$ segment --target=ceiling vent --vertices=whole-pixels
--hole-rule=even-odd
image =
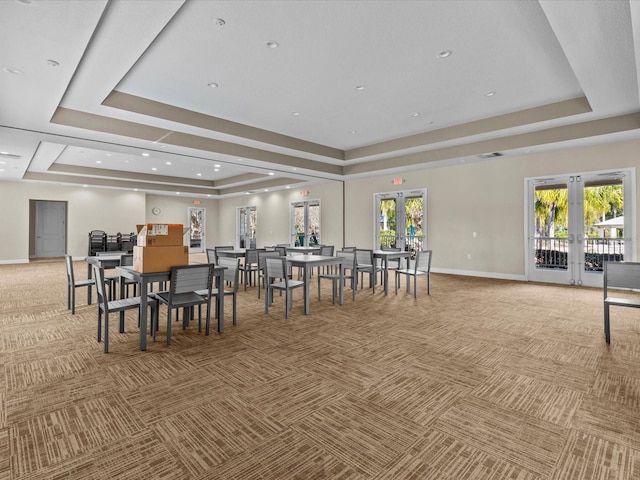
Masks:
[[[478,155],[479,158],[484,159],[488,159],[503,156],[503,154],[499,152],[493,152],[491,153],[487,153]]]
[[[16,159],[20,159],[22,157],[19,155],[12,154],[5,152],[0,152],[0,158]]]

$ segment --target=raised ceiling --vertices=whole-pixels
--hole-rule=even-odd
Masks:
[[[355,1],[11,0],[0,4],[0,180],[53,182],[146,191],[156,193],[218,198],[269,189],[298,188],[316,183],[377,175],[389,175],[464,161],[479,161],[494,151],[506,156],[640,137],[639,89],[640,1]]]

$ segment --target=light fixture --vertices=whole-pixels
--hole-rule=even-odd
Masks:
[[[412,112],[410,115],[410,116],[415,117],[419,117],[421,115],[420,112]]]
[[[202,176],[202,173],[198,173],[196,174],[198,177]]]
[[[436,57],[442,59],[447,58],[452,55],[452,51],[450,50],[445,50],[438,52],[436,55]]]
[[[275,41],[267,41],[266,44],[267,47],[273,49],[277,48],[279,47],[279,43]]]
[[[290,189],[290,186],[288,185],[284,188],[289,189]]]
[[[351,134],[355,134],[358,132],[354,130],[352,130],[347,133]]]
[[[141,156],[148,157],[150,156],[150,154],[145,152],[141,154],[143,155]]]
[[[213,82],[209,82],[208,84],[207,82],[207,86],[211,88],[218,88],[219,85],[217,83]]]
[[[224,19],[220,18],[215,18],[213,22],[215,26],[223,26],[227,23],[226,22]]]
[[[298,112],[292,112],[291,115],[294,116],[298,116],[301,114]]]
[[[153,171],[157,171],[157,168],[156,167],[152,167],[151,171],[152,170]]]
[[[97,159],[96,164],[100,164],[103,162],[99,160],[98,161]]]
[[[360,91],[362,91],[366,88],[362,85],[357,85],[355,88],[355,90]]]
[[[274,172],[268,172],[268,175],[271,176],[275,175]]]
[[[180,192],[176,192],[176,195],[180,195]]]
[[[219,164],[214,164],[215,169],[216,168],[220,168],[222,166]]]
[[[220,169],[219,168],[215,168],[214,171],[215,172],[219,172]]]
[[[491,97],[495,95],[496,93],[495,91],[492,91],[484,93],[484,96],[487,97]]]
[[[269,192],[269,189],[264,189],[264,192]]]
[[[44,62],[49,66],[54,67],[56,67],[60,65],[58,61],[50,59],[49,59]]]
[[[89,186],[85,184],[81,186],[83,186],[83,188],[87,188]]]
[[[171,165],[171,163],[172,162],[168,161],[167,160],[166,165]]]
[[[12,74],[17,75],[22,75],[24,72],[21,70],[16,68],[8,67],[4,66],[6,67],[1,67],[4,72]]]

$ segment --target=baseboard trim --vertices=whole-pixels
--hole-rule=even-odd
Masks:
[[[488,278],[505,280],[524,281],[529,281],[525,275],[503,274],[505,273],[490,272],[472,271],[465,270],[449,269],[433,268],[430,270],[434,273],[439,273],[457,275]]]

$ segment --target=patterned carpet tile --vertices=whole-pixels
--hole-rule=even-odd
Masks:
[[[40,383],[29,386],[23,389],[8,391],[6,395],[6,408],[7,422],[15,423],[69,407],[85,401],[102,397],[117,391],[115,383],[111,377],[105,375],[97,368],[92,372],[85,372],[60,378],[52,377]]]
[[[463,334],[453,337],[442,346],[439,350],[443,355],[454,356],[467,361],[471,364],[475,364],[492,369],[503,363],[503,359],[512,351],[501,346],[490,343],[486,343]]]
[[[0,426],[0,480],[9,480],[11,477],[11,464],[10,466],[11,453],[9,439],[9,429],[4,427]]]
[[[594,381],[596,373],[595,369],[586,368],[581,366],[564,363],[552,358],[544,357],[546,358],[535,357],[517,352],[510,352],[502,358],[502,363],[496,368],[499,370],[513,373],[537,379],[544,382],[566,387],[572,390],[585,393],[589,391]]]
[[[126,438],[141,430],[143,425],[120,395],[111,395],[76,403],[63,409],[27,419],[10,425],[10,436],[12,471],[16,477],[41,469],[49,467],[107,443]]]
[[[557,425],[567,427],[571,426],[573,416],[579,407],[583,394],[557,385],[549,384],[533,378],[512,373],[498,372],[493,375],[471,392],[473,396],[516,411],[528,416],[534,417]]]
[[[305,364],[302,369],[313,375],[329,380],[344,389],[359,392],[367,388],[378,381],[385,374],[385,370],[379,366],[362,360],[356,360],[352,356],[341,354],[335,354],[317,360],[317,361]]]
[[[317,410],[297,423],[292,428],[301,433],[338,459],[368,478],[375,476],[382,469],[396,459],[427,431],[424,428],[413,422],[391,413],[382,407],[352,395],[348,395],[332,403]]]
[[[187,468],[182,464],[180,460],[172,457],[162,443],[152,431],[147,430],[128,437],[107,443],[52,466],[45,467],[35,472],[14,478],[22,480],[111,480],[115,479],[122,480],[157,479],[176,480],[188,480],[192,479]]]
[[[383,378],[360,395],[363,398],[384,408],[391,413],[402,416],[422,426],[427,426],[445,410],[451,406],[460,395],[460,390],[410,373],[396,373]]]
[[[287,430],[278,435],[271,437],[239,455],[234,457],[208,472],[204,473],[195,480],[211,480],[215,479],[236,480],[263,479],[294,480],[366,480],[367,478],[359,473],[353,468],[333,456],[299,433]]]
[[[534,357],[552,359],[563,363],[580,366],[590,369],[595,369],[597,366],[597,355],[594,355],[594,349],[590,347],[577,345],[569,342],[562,342],[546,340],[535,338],[531,342],[522,352]]]
[[[334,402],[344,396],[346,392],[334,383],[321,377],[298,372],[288,376],[282,377],[270,382],[245,391],[241,394],[250,404],[258,408],[271,418],[285,425],[289,425]]]
[[[282,425],[268,418],[260,411],[237,396],[226,398],[216,399],[191,409],[177,412],[156,422],[152,427],[172,456],[182,462],[189,471],[189,479],[203,474],[280,432],[285,429]]]
[[[472,397],[464,397],[432,424],[434,428],[455,438],[469,446],[488,453],[513,465],[538,475],[544,478],[551,474],[561,450],[569,433],[568,429],[531,417],[527,417],[516,411]]]
[[[630,376],[606,372],[599,372],[592,388],[589,393],[595,396],[608,399],[613,402],[625,405],[640,410],[640,376]],[[640,370],[636,367],[635,374],[640,375]]]
[[[83,372],[95,370],[94,357],[90,354],[83,351],[73,352],[66,354],[59,352],[52,355],[51,350],[42,349],[43,358],[38,358],[21,362],[11,362],[5,368],[5,373],[8,392],[9,391],[21,389],[41,383],[46,383],[51,381],[51,379],[59,379],[77,374]]]
[[[445,355],[440,353],[426,352],[422,356],[416,363],[409,368],[409,371],[443,384],[452,386],[463,391],[467,391],[472,389],[483,382],[492,374],[493,370],[484,366],[472,363],[463,358],[460,358],[455,355]]]
[[[579,409],[574,417],[574,428],[595,436],[610,440],[615,443],[623,443],[636,450],[640,450],[640,409],[632,407],[619,403],[614,403],[606,397],[598,397],[591,395],[585,395]]]
[[[501,458],[496,458],[489,453],[471,446],[465,442],[434,429],[417,442],[382,474],[372,480],[400,479],[405,480],[541,480],[545,478]]]
[[[574,431],[570,437],[561,456],[556,469],[550,480],[589,480],[593,479],[608,480],[640,479],[640,451],[582,432]]]

